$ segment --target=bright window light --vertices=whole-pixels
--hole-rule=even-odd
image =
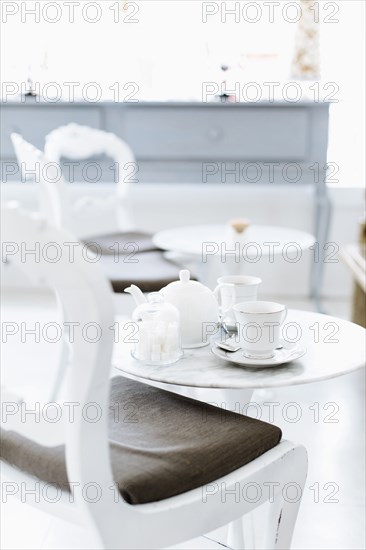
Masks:
[[[204,2],[199,0],[129,1],[32,2],[27,0],[18,3],[18,12],[4,14],[4,1],[2,11],[1,62],[2,96],[4,101],[4,83],[14,83],[14,89],[25,92],[27,79],[31,78],[37,91],[48,100],[181,100],[202,100],[203,83],[212,82],[220,87],[225,80],[227,90],[234,90],[237,83],[257,82],[262,90],[260,97],[240,96],[241,100],[268,99],[268,88],[263,86],[264,82],[291,82],[291,64],[294,53],[295,35],[298,25],[297,10],[298,2],[253,1]],[[366,3],[362,0],[343,0],[335,2],[315,2],[319,20],[321,78],[318,83],[302,82],[304,97],[313,100],[317,89],[321,101],[324,97],[333,102],[331,108],[329,160],[340,164],[340,181],[342,185],[363,185],[362,161],[365,144],[363,126],[364,114],[364,72],[359,69],[365,66],[364,27]],[[276,95],[282,100],[280,87]],[[87,83],[96,83],[95,88]]]

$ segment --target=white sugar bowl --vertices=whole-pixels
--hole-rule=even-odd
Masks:
[[[143,363],[153,365],[168,365],[174,363],[179,360],[182,356],[179,311],[171,304],[166,303],[162,295],[158,291],[148,295],[148,300],[140,303],[134,311],[132,317],[133,322],[137,325],[137,333],[135,339],[135,345],[132,354],[134,358]]]

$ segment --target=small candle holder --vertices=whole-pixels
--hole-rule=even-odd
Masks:
[[[28,85],[28,89],[27,90],[24,94],[25,97],[29,97],[33,98],[37,97],[37,94],[34,88],[33,81],[31,77],[28,77],[27,81]]]
[[[246,232],[250,224],[249,220],[242,218],[240,219],[234,219],[229,221],[226,228],[226,239],[230,244],[238,242],[242,245],[245,241],[246,237]]]

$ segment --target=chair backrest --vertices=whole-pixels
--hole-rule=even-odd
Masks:
[[[113,293],[99,266],[85,260],[82,243],[76,243],[71,235],[64,230],[51,225],[37,214],[26,213],[13,204],[2,205],[2,261],[10,259],[21,269],[26,270],[31,284],[47,286],[54,289],[62,307],[64,327],[68,323],[75,323],[76,331],[71,345],[71,366],[68,370],[68,376],[65,402],[76,403],[74,421],[66,423],[66,461],[69,480],[77,480],[82,484],[92,481],[104,487],[106,482],[113,486],[113,478],[110,466],[108,439],[108,411],[109,383],[113,342],[113,334],[110,328],[114,321]],[[100,419],[96,422],[87,421],[84,412],[90,404],[96,404],[101,414]],[[101,337],[96,341],[86,340],[83,330],[88,323],[93,323]],[[24,262],[24,247],[28,250],[37,250],[36,254],[29,254]],[[46,252],[48,246],[52,247],[52,261],[47,259],[51,254]],[[57,251],[57,261],[53,260]],[[70,243],[77,244],[70,248]]]
[[[46,136],[45,149],[45,154],[48,159],[60,164],[61,158],[65,157],[75,161],[78,160],[84,160],[94,156],[104,154],[110,157],[114,160],[113,172],[114,172],[114,180],[117,184],[116,194],[121,198],[126,197],[131,183],[135,181],[135,176],[137,168],[136,161],[133,152],[127,143],[112,133],[82,125],[72,123],[67,125],[57,128]]]
[[[23,138],[20,134],[12,133],[10,137],[14,148],[21,173],[22,181],[26,181],[35,182],[37,178],[37,174],[39,169],[38,164],[38,158],[34,151],[38,151],[36,148],[25,140]]]
[[[69,212],[69,197],[68,188],[63,178],[61,170],[57,163],[48,161],[42,152],[24,139],[20,134],[12,133],[11,138],[22,174],[23,180],[31,181],[37,184],[39,201],[39,210],[44,218],[59,228],[64,227],[73,233]]]

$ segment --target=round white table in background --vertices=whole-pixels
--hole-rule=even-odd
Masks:
[[[273,388],[318,382],[344,375],[362,367],[365,362],[365,329],[353,323],[334,317],[317,313],[298,310],[289,310],[285,324],[288,328],[288,335],[291,339],[295,338],[297,328],[294,324],[292,329],[290,323],[296,323],[301,329],[301,335],[298,344],[307,349],[306,354],[293,362],[275,367],[256,368],[240,366],[219,358],[212,353],[210,345],[196,349],[186,349],[183,358],[176,363],[168,366],[152,366],[139,363],[130,356],[131,347],[125,344],[116,344],[113,365],[122,372],[147,383],[163,383],[175,391],[200,398],[194,393],[183,389],[194,388],[216,390],[224,390],[225,403],[234,402],[241,396],[248,404],[255,389]],[[230,399],[230,392],[235,392],[235,400]]]
[[[161,231],[155,234],[153,238],[154,244],[162,249],[201,257],[204,243],[214,243],[218,245],[218,251],[211,255],[223,255],[224,247],[226,243],[226,225],[210,225],[186,226],[173,228]],[[250,225],[245,232],[245,242],[258,244],[261,247],[263,255],[269,255],[271,249],[263,243],[280,243],[273,250],[275,255],[282,254],[283,248],[290,243],[296,243],[302,251],[309,248],[315,243],[315,237],[308,233],[300,230],[278,226],[256,225]],[[255,246],[248,247],[246,253],[250,259],[256,256]]]
[[[278,226],[256,225],[250,225],[242,236],[237,238],[240,243],[240,255],[234,253],[235,248],[227,239],[227,225],[210,225],[183,226],[160,231],[154,235],[153,239],[155,246],[172,253],[192,258],[195,263],[200,280],[209,286],[215,286],[216,280],[219,275],[243,273],[245,261],[251,262],[257,258],[284,255],[288,254],[290,256],[307,249],[315,244],[315,236],[300,230]]]

